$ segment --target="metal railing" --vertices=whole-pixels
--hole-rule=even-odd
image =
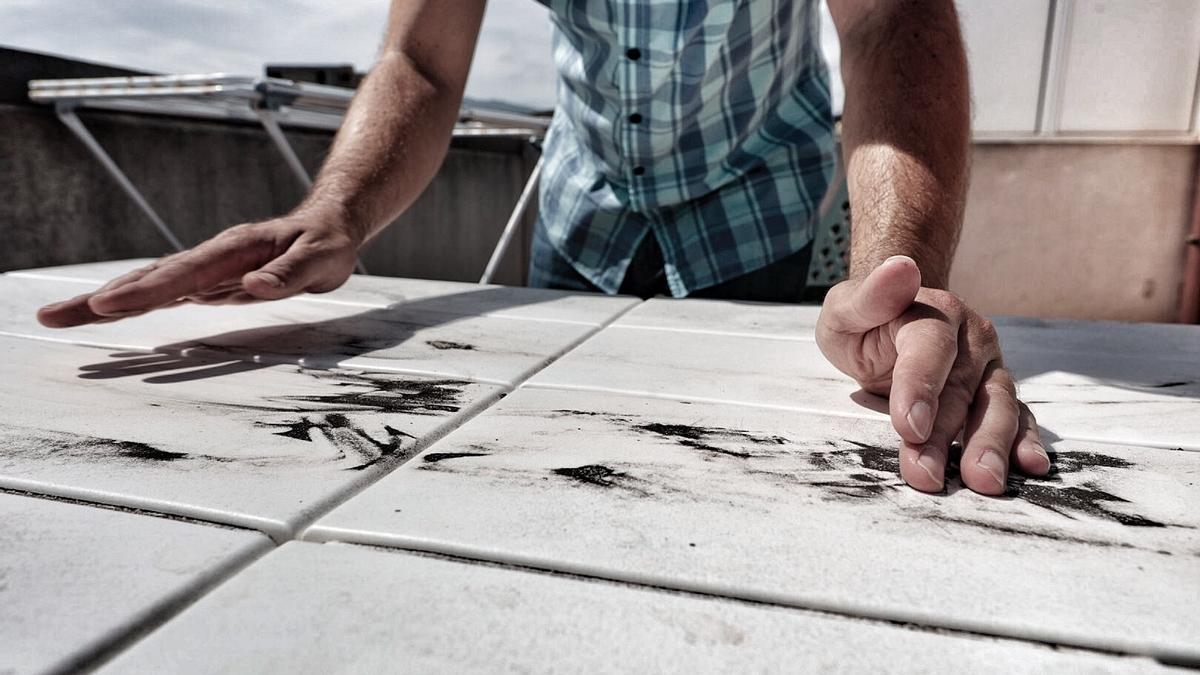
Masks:
[[[282,131],[282,125],[327,130],[338,129],[355,93],[353,89],[274,78],[242,76],[218,73],[171,75],[39,80],[29,81],[29,96],[32,101],[54,105],[57,117],[78,138],[177,252],[185,246],[91,133],[75,112],[81,108],[205,119],[234,120],[256,123],[263,128],[299,183],[306,191],[312,187],[312,178]],[[548,118],[464,106],[453,134],[457,137],[497,136],[524,137],[534,142],[544,136],[549,124]],[[527,209],[540,174],[540,160],[529,177],[479,283],[489,283],[514,234],[517,225]],[[360,260],[356,270],[366,272]]]

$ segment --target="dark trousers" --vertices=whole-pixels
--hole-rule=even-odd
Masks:
[[[759,269],[716,285],[694,291],[688,297],[719,299],[793,303],[822,300],[824,289],[807,289],[806,283],[812,248],[811,243],[799,251]],[[602,291],[584,277],[550,245],[540,227],[536,229],[532,245],[529,286],[593,292]],[[662,253],[655,236],[649,231],[634,254],[618,293],[647,298],[659,295],[670,296],[664,269]]]

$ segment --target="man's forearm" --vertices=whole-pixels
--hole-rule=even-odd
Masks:
[[[401,54],[390,54],[382,58],[363,82],[310,193],[299,208],[329,215],[349,227],[356,238],[364,241],[387,225],[415,200],[430,181],[444,157],[460,103],[458,94],[440,89],[426,79]]]
[[[852,229],[851,276],[859,279],[889,256],[903,254],[917,260],[925,286],[945,289],[960,228],[968,176],[969,120],[968,74],[956,12],[951,0],[881,0],[874,2],[830,3],[842,42],[842,72],[847,94],[843,122],[843,146],[854,225]]]
[[[310,194],[297,210],[335,221],[359,242],[366,241],[402,213],[428,185],[444,158],[461,103],[463,90],[483,10],[483,0],[394,0],[381,56],[361,85]]]

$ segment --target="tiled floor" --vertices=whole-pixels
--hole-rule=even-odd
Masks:
[[[241,308],[183,308],[100,326],[50,332],[31,318],[37,305],[84,291],[135,262],[30,270],[0,277],[0,434],[0,533],[19,544],[0,548],[0,672],[27,672],[106,659],[113,672],[346,671],[393,669],[452,672],[513,670],[1106,671],[1157,670],[1166,662],[1200,665],[1200,409],[1200,328],[999,319],[1008,358],[1056,453],[1057,472],[1046,480],[1015,478],[1003,499],[980,498],[951,480],[946,495],[923,495],[902,486],[885,401],[865,395],[821,358],[813,340],[817,308],[722,302],[630,299],[451,283],[358,277],[334,293]]]

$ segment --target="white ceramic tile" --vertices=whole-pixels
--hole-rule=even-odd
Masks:
[[[261,534],[7,493],[0,495],[0,673],[68,672],[91,661],[93,657],[125,639],[133,632],[158,621],[164,612],[191,597],[271,545]]]
[[[153,262],[154,258],[137,258],[132,259],[76,264],[46,267],[11,271],[5,274],[20,277],[71,280],[102,284],[114,278],[149,264]]]
[[[1005,349],[1005,361],[1017,378],[1021,398],[1028,403],[1044,429],[1060,437],[1195,450],[1200,450],[1200,358],[1180,357],[1176,354],[1145,349],[1124,354],[1063,350],[1024,349],[1022,342],[1009,340]]]
[[[1123,658],[957,634],[939,634],[879,623],[533,572],[353,546],[290,543],[261,560],[100,670],[105,673],[184,672],[428,672],[996,672],[1154,672],[1166,669],[1146,659]]]
[[[653,298],[635,307],[615,322],[616,326],[665,329],[812,340],[820,309],[820,305],[806,305],[695,299]]]
[[[814,341],[784,340],[737,335],[609,326],[530,379],[527,386],[615,391],[662,397],[718,401],[805,410],[816,410],[882,419],[886,418],[887,401],[863,393],[855,382],[835,369],[822,355]]]
[[[445,296],[383,308],[308,302],[296,299],[232,307],[182,306],[116,322],[63,329],[47,329],[36,322],[35,313],[38,306],[88,291],[91,284],[10,276],[0,278],[0,333],[107,346],[174,351],[197,346],[249,356],[263,355],[270,359],[313,366],[341,366],[465,378],[508,384],[519,382],[596,329],[593,325],[445,313],[440,308]],[[491,290],[469,290],[463,295],[488,295]]]
[[[376,477],[495,398],[502,391],[494,385],[347,370],[309,370],[291,366],[108,350],[15,338],[0,338],[0,382],[20,384],[0,387],[0,486],[142,508],[258,528],[279,539],[345,494]]]
[[[947,496],[924,495],[904,486],[897,477],[896,438],[886,422],[583,392],[521,389],[317,522],[304,538],[400,546],[899,621],[1200,660],[1200,536],[1200,457],[1194,453],[1064,442],[1055,445],[1059,473],[1051,479],[1015,481],[1009,498],[985,498],[951,484]]]

